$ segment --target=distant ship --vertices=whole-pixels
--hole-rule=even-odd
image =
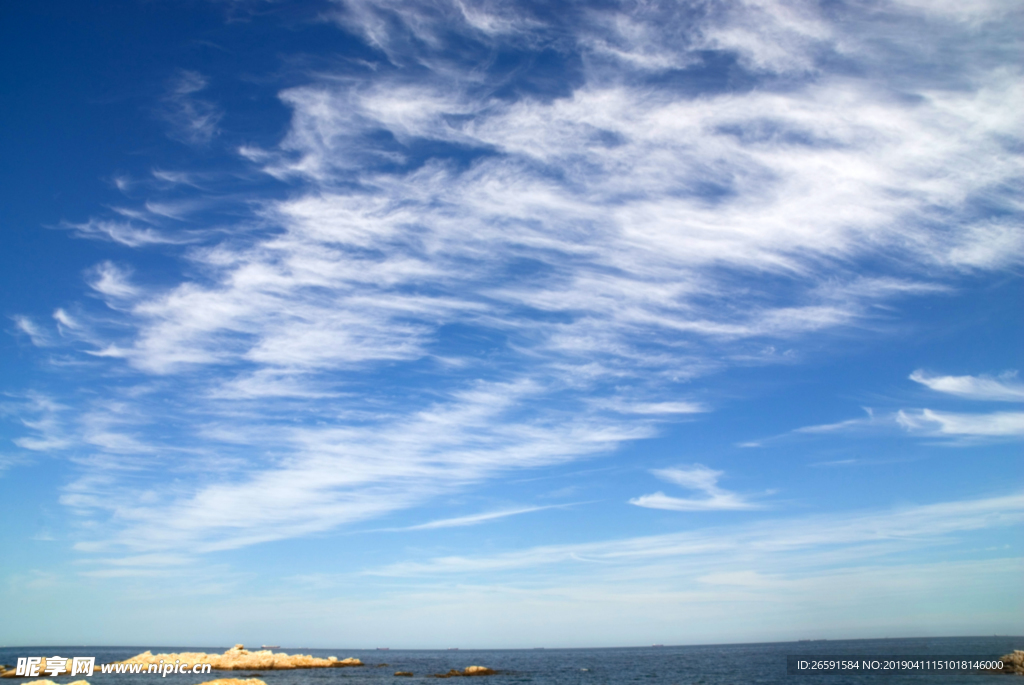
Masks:
[[[261,645],[262,650],[263,649],[279,649],[281,645]]]
[[[457,648],[447,648],[447,651],[457,651],[460,649],[456,647]]]
[[[666,645],[662,644],[655,644],[651,646],[654,647],[663,647]]]
[[[388,647],[377,647],[376,650],[379,651],[389,651],[390,648]]]

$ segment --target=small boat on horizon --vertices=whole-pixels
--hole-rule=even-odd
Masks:
[[[447,651],[457,651],[460,649],[456,647],[454,648],[447,648]]]
[[[261,649],[279,649],[281,645],[261,645]]]
[[[389,651],[390,648],[388,647],[377,647],[376,650],[379,651]]]

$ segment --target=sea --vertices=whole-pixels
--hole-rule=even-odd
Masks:
[[[786,658],[796,655],[819,657],[953,656],[991,659],[1024,647],[1024,637],[995,636],[856,640],[829,640],[744,644],[604,648],[488,650],[320,649],[286,646],[272,650],[321,656],[356,657],[364,662],[364,667],[270,671],[214,671],[209,675],[101,674],[98,666],[89,685],[193,685],[221,677],[256,677],[271,685],[362,685],[422,681],[430,676],[477,664],[497,670],[498,675],[477,677],[470,681],[479,685],[504,685],[514,683],[533,683],[539,685],[609,685],[623,683],[643,683],[649,685],[737,685],[760,684],[813,685],[933,683],[944,685],[1014,685],[1020,676],[986,673],[858,672],[789,674]],[[97,664],[127,659],[148,649],[156,653],[193,651],[223,652],[228,646],[133,647],[44,646],[40,647],[0,648],[0,664],[15,665],[19,656],[95,656]],[[69,683],[83,676],[53,678],[56,683]],[[27,678],[0,681],[14,685],[32,681]],[[395,677],[397,671],[413,672],[413,677]]]

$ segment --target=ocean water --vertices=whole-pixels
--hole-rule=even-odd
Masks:
[[[978,673],[964,674],[876,673],[787,675],[787,655],[802,654],[865,656],[894,655],[971,655],[994,658],[1024,646],[1024,637],[989,637],[850,640],[695,646],[672,646],[584,649],[488,650],[424,650],[308,649],[285,646],[273,651],[362,659],[365,667],[276,671],[215,671],[207,676],[174,674],[102,675],[98,669],[89,680],[92,685],[192,685],[219,677],[258,677],[270,685],[353,685],[425,681],[423,677],[479,664],[501,671],[498,675],[470,679],[478,685],[504,685],[514,683],[533,683],[539,685],[608,685],[622,683],[642,683],[650,685],[738,685],[742,684],[833,685],[864,683],[940,683],[944,685],[1013,685],[1019,676]],[[0,663],[14,665],[20,656],[96,656],[97,664],[126,659],[150,648],[154,653],[190,651],[222,652],[228,647],[108,647],[48,646],[44,647],[0,648]],[[400,670],[414,672],[414,678],[396,678],[393,673]],[[25,678],[0,681],[13,685],[33,680]],[[54,678],[59,683],[69,683],[74,678]]]

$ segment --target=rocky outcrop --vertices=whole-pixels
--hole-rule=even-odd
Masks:
[[[414,675],[413,672],[402,671],[398,671],[394,673],[394,676],[399,677],[411,677]]]
[[[1024,650],[1014,650],[1012,653],[1004,655],[999,659],[1003,662],[1003,668],[997,672],[1012,674],[1024,675]]]
[[[463,675],[467,676],[486,675],[493,675],[497,672],[485,666],[468,666],[463,670]]]
[[[223,654],[189,652],[165,654],[152,654],[150,650],[119,663],[157,664],[161,662],[173,664],[177,661],[190,664],[210,664],[213,669],[222,670],[250,670],[255,671],[364,666],[362,662],[354,657],[340,660],[333,656],[322,658],[299,654],[274,653],[269,650],[249,651],[241,644],[237,644]]]
[[[476,676],[493,675],[497,673],[496,671],[484,666],[469,666],[461,671],[452,668],[447,674],[435,674],[428,677],[441,678]]]

